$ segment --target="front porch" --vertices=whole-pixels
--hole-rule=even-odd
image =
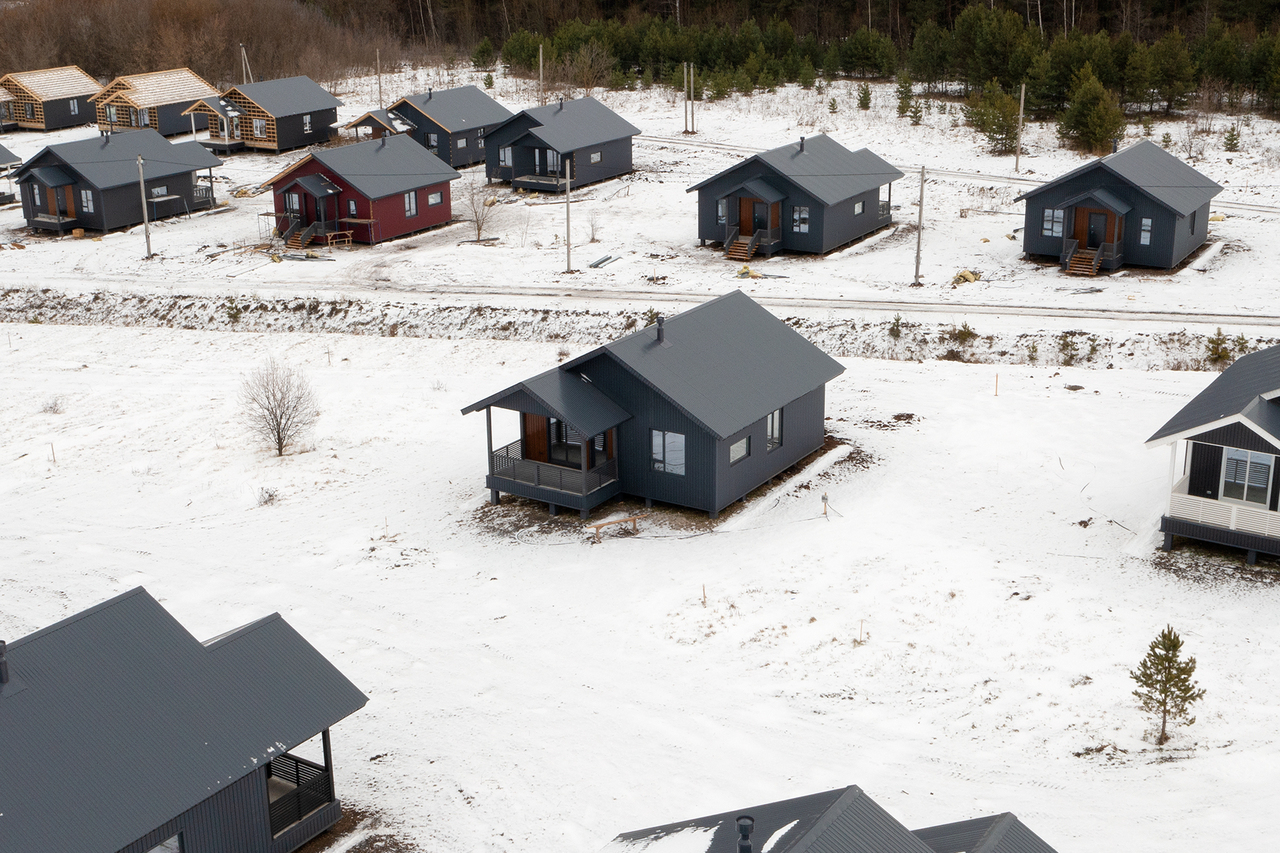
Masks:
[[[1163,550],[1171,550],[1174,536],[1182,536],[1243,549],[1248,552],[1247,562],[1254,564],[1258,553],[1280,556],[1280,512],[1270,510],[1264,505],[1251,506],[1246,503],[1189,495],[1190,476],[1183,476],[1174,486],[1170,495],[1168,514],[1162,516],[1160,529],[1164,536]]]
[[[724,221],[725,235],[723,243],[725,257],[734,261],[746,262],[758,254],[770,257],[782,249],[781,205],[786,196],[762,179],[752,179],[733,189],[717,200],[717,213]]]
[[[284,753],[272,759],[265,768],[272,853],[289,853],[335,824],[341,816],[341,805],[334,795],[332,777],[332,757],[328,729],[321,732],[324,760],[322,765],[289,753]]]
[[[585,518],[592,508],[620,493],[621,489],[617,473],[617,458],[609,458],[590,468],[584,466],[581,444],[563,444],[549,448],[551,454],[564,461],[542,461],[526,456],[524,440],[517,440],[491,453],[490,472],[486,479],[486,487],[491,490],[491,501],[497,504],[497,495],[503,492],[547,503],[552,513],[559,507],[577,509]]]
[[[1069,274],[1093,276],[1101,270],[1113,271],[1124,264],[1123,247],[1125,215],[1132,210],[1130,205],[1103,189],[1095,189],[1064,201],[1058,210],[1045,210],[1046,227],[1061,231],[1064,238],[1059,260],[1063,270]],[[1051,217],[1060,218],[1059,222],[1050,222]]]
[[[541,192],[560,193],[565,192],[568,183],[564,177],[557,175],[544,175],[528,174],[513,178],[512,183],[513,188],[533,190]]]

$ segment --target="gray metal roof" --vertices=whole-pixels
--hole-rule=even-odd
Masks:
[[[1062,208],[1073,207],[1083,201],[1090,199],[1095,200],[1106,208],[1122,216],[1132,210],[1132,206],[1117,197],[1106,189],[1095,187],[1058,203]]]
[[[334,148],[314,150],[310,156],[340,177],[367,198],[377,199],[423,187],[458,179],[460,174],[407,135],[393,135]]]
[[[1011,813],[1002,814],[915,830],[913,834],[925,842],[934,853],[1057,853],[1054,849],[1028,828]]]
[[[151,128],[124,132],[117,132],[48,146],[28,160],[13,176],[18,181],[38,163],[49,166],[44,155],[50,154],[66,169],[73,171],[94,187],[105,189],[138,182],[137,158],[142,155],[144,162],[144,176],[149,180],[182,174],[222,165],[222,161],[196,142],[171,143]]]
[[[340,194],[341,190],[324,176],[317,174],[301,176],[294,182],[304,189],[307,193],[316,198],[323,198],[328,196]]]
[[[604,352],[722,440],[840,375],[844,367],[738,289],[665,320],[665,345],[656,342],[656,327],[649,327],[563,364],[564,370],[578,366]]]
[[[662,853],[663,842],[671,838],[671,853],[736,853],[738,835],[736,823],[737,816],[746,815],[754,819],[752,849],[774,853],[933,853],[930,849],[856,786],[845,788],[621,834],[606,848],[612,853],[633,849]]]
[[[16,155],[3,145],[0,145],[0,166],[6,166],[21,163],[21,158]]]
[[[4,741],[0,779],[0,843],[6,853],[73,851],[112,853],[361,708],[368,699],[276,613],[202,645],[141,587],[8,644],[11,681],[0,693],[0,728]]]
[[[1162,444],[1183,438],[1224,422],[1247,422],[1263,433],[1273,444],[1280,444],[1280,346],[1273,346],[1241,357],[1227,368],[1147,440],[1147,444]]]
[[[638,135],[640,130],[592,97],[560,101],[543,106],[526,110],[511,117],[508,121],[522,115],[538,122],[526,132],[561,154],[565,154],[585,148]]]
[[[1077,168],[1018,197],[1015,201],[1027,199],[1091,170],[1101,169],[1126,185],[1132,186],[1181,216],[1186,216],[1198,209],[1222,191],[1222,187],[1155,143],[1144,139],[1115,153]]]
[[[491,406],[520,409],[515,401],[520,391],[526,392],[553,415],[566,423],[582,435],[594,436],[629,419],[631,415],[579,375],[564,371],[557,367],[501,391],[463,409],[463,415]]]
[[[72,185],[76,181],[64,171],[56,166],[46,166],[30,168],[27,172],[45,187],[55,188]]]
[[[227,92],[237,91],[274,117],[295,115],[335,108],[344,104],[318,84],[306,76],[292,77],[235,86]]]
[[[344,130],[358,127],[383,128],[394,133],[406,132],[414,126],[405,120],[398,114],[392,110],[386,109],[379,109],[367,112],[355,120],[345,125]]]
[[[393,110],[402,102],[408,104],[451,133],[500,124],[513,116],[512,112],[474,85],[460,87],[405,96],[389,107]]]
[[[753,162],[763,163],[780,176],[828,205],[835,204],[904,177],[903,173],[866,148],[852,151],[824,134],[803,139],[803,151],[801,142],[792,143],[758,154],[691,187],[686,191],[693,192],[718,179]]]

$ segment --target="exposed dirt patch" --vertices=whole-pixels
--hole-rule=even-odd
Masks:
[[[1175,550],[1169,552],[1159,551],[1151,558],[1152,566],[1158,571],[1167,572],[1185,581],[1200,584],[1213,585],[1229,583],[1252,585],[1269,585],[1280,583],[1280,560],[1259,554],[1257,566],[1250,566],[1245,563],[1246,554],[1242,550],[1213,544],[1181,539],[1175,539]]]
[[[382,819],[377,813],[344,806],[342,817],[334,827],[318,836],[298,849],[297,853],[324,853],[348,841],[355,835],[371,832],[367,837],[346,849],[345,853],[419,853],[422,849],[397,837],[394,832],[382,828]]]

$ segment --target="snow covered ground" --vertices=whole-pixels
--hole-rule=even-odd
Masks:
[[[0,416],[0,636],[16,637],[142,583],[201,639],[277,609],[372,697],[368,707],[334,730],[338,790],[349,804],[382,813],[404,839],[430,851],[524,848],[591,853],[621,831],[856,782],[910,827],[1011,810],[1064,853],[1075,850],[1255,849],[1273,820],[1280,753],[1274,733],[1280,586],[1220,569],[1231,560],[1158,556],[1156,527],[1167,487],[1167,453],[1144,450],[1141,442],[1207,380],[1205,374],[853,360],[828,390],[831,430],[874,459],[871,466],[837,465],[804,474],[731,514],[715,527],[682,512],[662,512],[639,533],[589,545],[575,517],[550,520],[538,508],[484,505],[483,418],[459,416],[462,405],[555,363],[557,344],[9,324],[6,328]],[[235,418],[238,377],[270,354],[308,369],[324,409],[312,443],[281,460],[249,447]],[[1149,745],[1127,674],[1166,622],[1182,632],[1208,696],[1163,754]],[[276,503],[257,505],[262,488],[277,490]],[[821,518],[822,492],[836,512]]]
[[[1155,553],[1169,460],[1141,443],[1211,377],[1151,369],[1197,355],[1177,338],[1193,321],[1029,319],[1015,308],[1237,313],[1254,319],[1226,331],[1273,336],[1276,211],[1230,209],[1211,235],[1224,246],[1199,268],[1168,274],[1137,270],[1097,280],[1100,293],[1020,259],[1011,158],[989,156],[950,106],[915,129],[895,114],[891,86],[876,86],[873,110],[857,111],[850,84],[820,92],[794,89],[699,106],[699,134],[682,144],[680,103],[659,90],[600,96],[641,128],[634,175],[575,193],[572,275],[565,273],[563,205],[508,196],[486,247],[465,222],[379,247],[321,252],[333,261],[271,263],[264,255],[233,250],[260,241],[269,195],[233,199],[228,212],[157,224],[152,239],[160,257],[144,262],[141,229],[84,240],[27,239],[17,208],[0,211],[2,243],[0,266],[1,304],[36,304],[41,288],[84,295],[80,303],[0,326],[0,637],[17,637],[142,583],[201,639],[277,609],[372,697],[367,708],[335,729],[338,790],[345,801],[376,813],[423,851],[526,849],[593,853],[617,832],[854,783],[912,827],[1011,810],[1060,850],[1254,849],[1273,821],[1280,754],[1275,735],[1279,587],[1227,557]],[[644,522],[641,533],[588,544],[576,518],[549,519],[536,508],[483,504],[483,418],[459,416],[461,406],[616,335],[623,313],[679,306],[738,287],[759,298],[872,299],[958,306],[954,317],[905,311],[901,352],[857,336],[900,310],[797,309],[797,326],[834,352],[886,354],[904,361],[844,359],[849,371],[828,388],[831,429],[874,460],[869,466],[821,463],[714,524],[673,510]],[[892,231],[825,258],[782,257],[752,265],[781,278],[743,280],[715,251],[697,248],[690,185],[759,149],[820,132],[875,150],[909,174],[893,191],[900,221],[914,222],[918,166],[994,176],[929,178],[922,290],[911,288],[915,235]],[[270,355],[308,369],[325,410],[312,443],[281,460],[249,447],[235,416],[238,378]],[[1149,746],[1127,674],[1166,622],[1181,631],[1207,693],[1196,722],[1161,753]],[[912,341],[968,319],[964,304],[1010,310],[972,320],[990,352],[1028,346],[1024,334],[1082,329],[1105,349],[1084,368],[1062,367],[1042,343],[1041,366],[950,363]],[[1243,128],[1244,151],[1228,156],[1210,135],[1197,167],[1228,187],[1221,201],[1280,208],[1280,124],[1253,117]],[[1045,180],[1084,161],[1058,146],[1051,127],[1030,126],[1023,173]],[[229,157],[217,192],[255,186],[303,154]],[[369,303],[334,325],[285,320],[283,307],[348,297]],[[383,79],[389,96],[478,80],[472,73],[414,70]],[[226,330],[210,316],[225,297],[275,304]],[[373,79],[341,84],[345,122],[378,103]],[[4,143],[25,158],[47,143],[95,131],[8,135]],[[534,102],[528,82],[499,77],[496,96],[513,109]],[[951,287],[956,270],[981,270],[980,282]],[[1183,134],[1181,122],[1156,122],[1154,136]],[[261,329],[373,331],[373,335],[313,334]],[[192,330],[121,328],[133,323],[191,325]],[[624,259],[598,271],[585,264],[609,253]],[[535,332],[532,310],[556,312]]]

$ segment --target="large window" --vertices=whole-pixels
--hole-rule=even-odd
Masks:
[[[117,116],[117,105],[106,105],[105,112],[108,123],[114,124],[118,121]]]
[[[1046,209],[1043,211],[1042,232],[1042,236],[1051,237],[1063,237],[1065,211],[1061,209]]]
[[[746,436],[741,439],[730,446],[729,457],[730,466],[735,464],[750,455],[750,436]]]
[[[499,151],[499,166],[508,167],[512,166],[512,150],[510,146],[501,147]]]
[[[561,160],[559,152],[552,149],[547,149],[546,156],[547,172],[557,172],[560,170]]]
[[[301,207],[300,202],[300,194],[296,192],[285,192],[285,206],[286,212],[292,215],[297,215],[300,211]]]
[[[1227,448],[1225,454],[1223,482],[1221,494],[1225,498],[1241,500],[1266,506],[1274,456],[1232,448]]]
[[[94,198],[91,190],[83,189],[80,191],[81,201],[81,210],[85,213],[94,213]]]
[[[797,206],[792,208],[793,214],[793,232],[798,233],[809,233],[809,221],[810,211],[808,206]]]
[[[723,225],[727,223],[728,205],[728,199],[720,199],[717,201],[716,212],[716,216],[717,224]]]
[[[406,218],[414,217],[418,214],[417,191],[412,191],[404,194],[404,206]]]
[[[1146,246],[1151,244],[1152,232],[1152,218],[1141,218],[1140,245]]]
[[[254,118],[252,127],[254,137],[259,138],[266,138],[266,120],[261,118]]]
[[[782,445],[782,419],[783,409],[778,409],[771,413],[766,418],[766,451],[772,451]]]
[[[685,435],[678,433],[651,429],[652,458],[653,470],[680,475],[685,475]]]

